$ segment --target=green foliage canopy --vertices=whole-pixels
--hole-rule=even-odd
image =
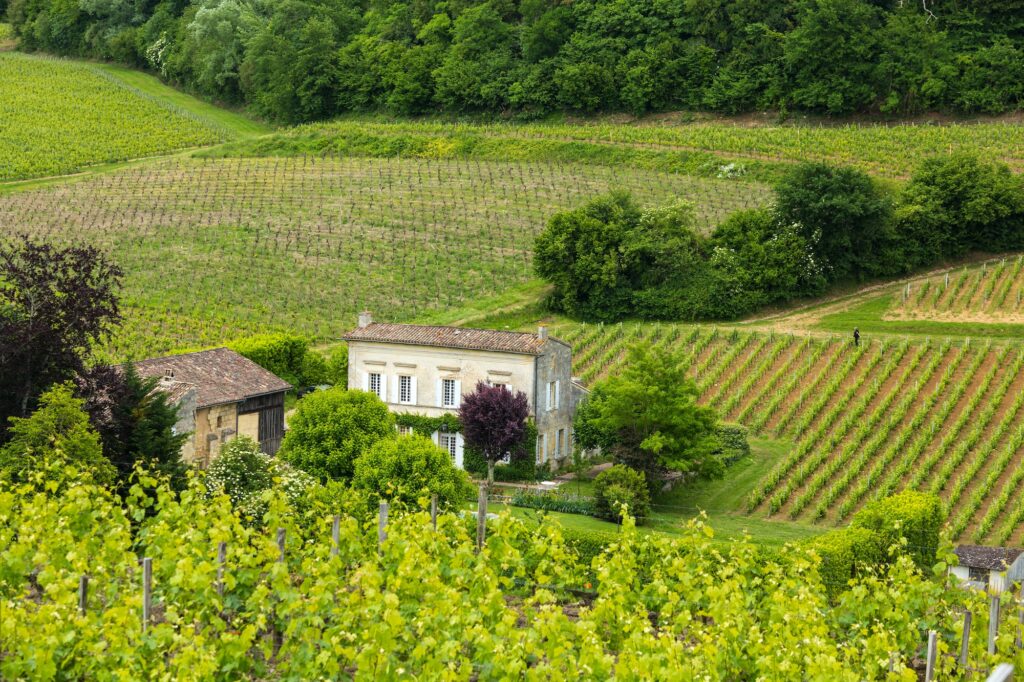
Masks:
[[[321,480],[348,480],[352,478],[356,458],[380,439],[396,437],[394,417],[378,397],[363,391],[347,391],[340,388],[310,393],[299,401],[291,418],[279,455],[291,464]]]

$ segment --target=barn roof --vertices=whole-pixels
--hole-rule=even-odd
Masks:
[[[191,384],[196,390],[197,407],[206,407],[214,405],[237,402],[256,396],[287,391],[292,386],[265,369],[234,351],[226,348],[209,350],[144,360],[134,364],[137,370],[142,377],[166,377],[177,383]]]
[[[542,338],[536,334],[508,331],[475,329],[444,326],[428,326],[386,323],[371,323],[355,329],[342,337],[345,341],[365,341],[474,350],[492,351],[534,355],[541,355],[547,341],[563,342],[552,337]]]
[[[973,568],[1003,570],[1008,569],[1024,551],[1023,549],[968,545],[962,545],[955,548],[955,553],[959,559],[961,565]]]

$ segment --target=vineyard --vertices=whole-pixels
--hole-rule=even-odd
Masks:
[[[767,180],[777,176],[779,169],[799,161],[815,160],[856,167],[883,177],[906,178],[923,159],[961,151],[1006,162],[1018,172],[1024,169],[1024,128],[1009,122],[959,125],[744,125],[726,120],[698,122],[664,119],[660,123],[615,124],[587,121],[565,124],[457,124],[410,122],[382,123],[355,119],[300,126],[260,140],[234,145],[231,152],[250,155],[285,154],[331,150],[335,153],[443,157],[546,159],[553,158],[582,162],[619,163],[701,175],[746,174]]]
[[[977,620],[968,643],[969,661],[978,670],[1021,659],[1013,607],[1003,609],[994,655],[986,653],[987,612],[983,597],[921,575],[907,556],[841,586],[829,583],[812,555],[793,546],[786,553],[763,553],[746,538],[721,546],[701,520],[692,520],[677,539],[638,533],[628,518],[607,549],[583,554],[554,523],[529,523],[503,515],[489,520],[397,508],[370,518],[364,501],[334,499],[317,491],[291,501],[279,490],[269,491],[263,524],[242,521],[226,495],[208,496],[197,481],[179,497],[141,477],[125,504],[106,490],[78,481],[54,490],[60,471],[50,480],[0,488],[0,675],[5,679],[149,679],[562,680],[589,679],[816,680],[915,679],[930,631],[934,633],[937,679],[955,679],[963,609],[970,609]],[[830,603],[827,593],[853,585],[849,592]]]
[[[110,76],[101,69],[87,64],[7,52],[0,54],[0,155],[0,181],[70,173],[90,165],[164,153],[177,149],[213,144],[229,138],[225,131],[180,109],[168,106]]]
[[[644,203],[687,198],[696,205],[698,224],[706,230],[731,211],[766,202],[769,190],[758,184],[602,167],[578,167],[564,164],[400,159],[372,160],[298,157],[294,158],[202,160],[176,159],[44,189],[13,193],[0,200],[0,224],[54,241],[86,241],[106,249],[127,272],[125,296],[129,320],[108,350],[113,357],[149,355],[184,346],[216,344],[245,333],[282,329],[331,340],[352,324],[358,310],[371,309],[383,319],[407,320],[499,292],[532,279],[532,239],[553,213],[616,187],[630,190]]]
[[[884,318],[905,320],[922,319],[945,321],[990,323],[995,322],[1024,322],[1024,256],[985,263],[981,267],[966,268],[911,284],[901,290],[894,304]]]
[[[907,488],[936,492],[948,502],[953,536],[965,541],[1015,546],[1024,542],[1024,500],[1019,493],[1024,473],[1024,350],[1018,346],[961,341],[872,339],[855,348],[848,339],[773,334],[682,325],[571,325],[557,332],[575,347],[575,373],[588,383],[614,373],[624,360],[625,346],[638,341],[681,349],[700,390],[702,402],[717,408],[724,419],[744,424],[756,435],[793,442],[789,453],[750,495],[747,512],[777,518],[835,524],[844,522],[867,502]]]

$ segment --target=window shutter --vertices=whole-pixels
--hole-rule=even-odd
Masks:
[[[380,381],[380,398],[383,402],[387,402],[387,384],[388,376],[382,373],[381,372]]]
[[[368,392],[369,390],[369,372],[362,372],[362,390]]]
[[[414,376],[410,376],[410,400],[411,404],[417,404],[417,378]]]
[[[436,382],[436,405],[439,407],[443,407],[444,403],[443,402],[444,398],[443,395],[443,382],[440,378]]]
[[[456,452],[455,457],[457,468],[463,468],[464,442],[461,433],[455,433],[456,441]]]
[[[552,408],[552,401],[551,388],[550,383],[546,386],[545,397],[545,407],[546,411],[550,411]]]
[[[559,410],[560,406],[560,381],[555,381],[555,403],[554,408]]]
[[[392,387],[391,389],[394,402],[401,402],[401,394],[399,384],[399,375],[394,375],[391,377],[392,381]]]
[[[454,407],[457,408],[461,406],[461,381],[457,379],[454,383],[454,394],[455,392],[454,401]]]

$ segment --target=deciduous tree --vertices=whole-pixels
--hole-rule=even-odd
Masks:
[[[31,412],[40,393],[54,383],[70,379],[83,371],[93,345],[119,322],[121,317],[117,293],[123,272],[93,247],[58,247],[24,238],[21,242],[0,243],[0,442],[4,437],[9,416],[25,417]]]
[[[520,390],[514,393],[502,386],[492,386],[480,381],[474,391],[462,398],[459,413],[463,436],[466,444],[482,453],[488,465],[488,486],[493,484],[495,463],[520,445],[526,433],[526,423],[529,413],[529,405],[527,395]]]

